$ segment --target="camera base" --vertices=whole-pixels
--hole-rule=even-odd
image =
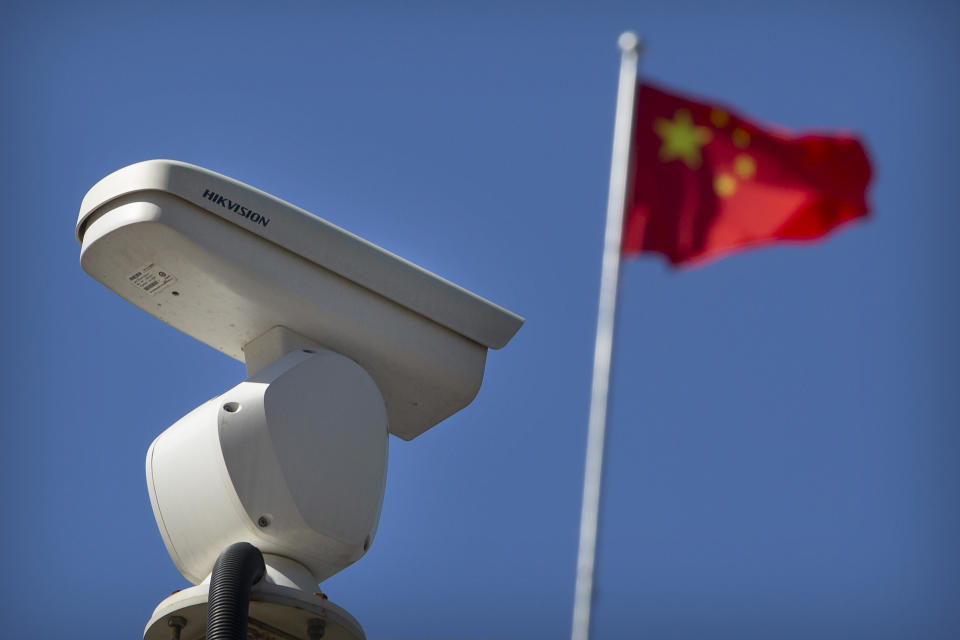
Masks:
[[[328,601],[318,594],[307,593],[299,589],[263,583],[254,586],[249,607],[248,638],[266,640],[365,640],[365,635],[359,623],[342,608]],[[183,640],[201,640],[205,635],[209,583],[205,583],[174,593],[158,605],[144,631],[144,640],[169,640],[174,637]]]

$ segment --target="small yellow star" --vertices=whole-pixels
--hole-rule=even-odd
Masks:
[[[750,134],[742,128],[736,128],[732,134],[732,140],[735,146],[742,149],[747,147],[750,142]]]
[[[710,117],[711,123],[718,128],[723,128],[729,123],[730,117],[728,113],[721,109],[715,109],[717,108],[711,110]]]
[[[734,177],[727,173],[721,173],[714,179],[714,191],[721,197],[730,197],[736,190],[737,185]]]
[[[756,162],[752,157],[744,153],[742,153],[737,155],[734,161],[734,171],[740,178],[747,179],[753,178],[756,172]]]
[[[682,109],[675,112],[673,121],[662,118],[658,118],[654,123],[653,127],[658,136],[662,139],[663,143],[659,151],[661,161],[666,162],[676,159],[680,159],[691,169],[699,168],[701,161],[701,148],[712,139],[712,133],[709,128],[694,125],[689,111]]]

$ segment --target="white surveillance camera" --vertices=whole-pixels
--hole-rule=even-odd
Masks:
[[[117,294],[170,325],[247,364],[248,379],[188,414],[153,441],[147,456],[147,485],[160,532],[175,565],[195,585],[161,602],[145,632],[145,638],[166,637],[169,621],[197,619],[206,605],[205,582],[219,553],[232,542],[247,541],[264,552],[267,579],[255,589],[250,612],[293,634],[303,615],[321,616],[330,632],[338,628],[349,637],[362,637],[362,630],[344,610],[313,597],[314,585],[359,559],[369,548],[377,528],[384,491],[388,432],[409,441],[471,402],[481,385],[487,349],[504,347],[524,322],[520,317],[277,198],[214,172],[170,160],[154,160],[127,166],[99,181],[84,198],[76,228],[83,269]]]

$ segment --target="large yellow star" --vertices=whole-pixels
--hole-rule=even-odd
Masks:
[[[666,162],[679,158],[691,169],[699,168],[701,161],[701,148],[712,139],[712,131],[706,127],[694,125],[689,111],[681,109],[675,112],[674,119],[657,118],[653,125],[654,130],[662,140],[662,145],[659,151],[660,160]]]

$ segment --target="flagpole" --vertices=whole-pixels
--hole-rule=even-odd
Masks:
[[[595,567],[608,396],[621,250],[621,238],[629,175],[631,136],[640,44],[636,35],[626,31],[620,36],[621,62],[616,111],[606,221],[588,429],[575,593],[571,640],[585,640],[589,639]]]

